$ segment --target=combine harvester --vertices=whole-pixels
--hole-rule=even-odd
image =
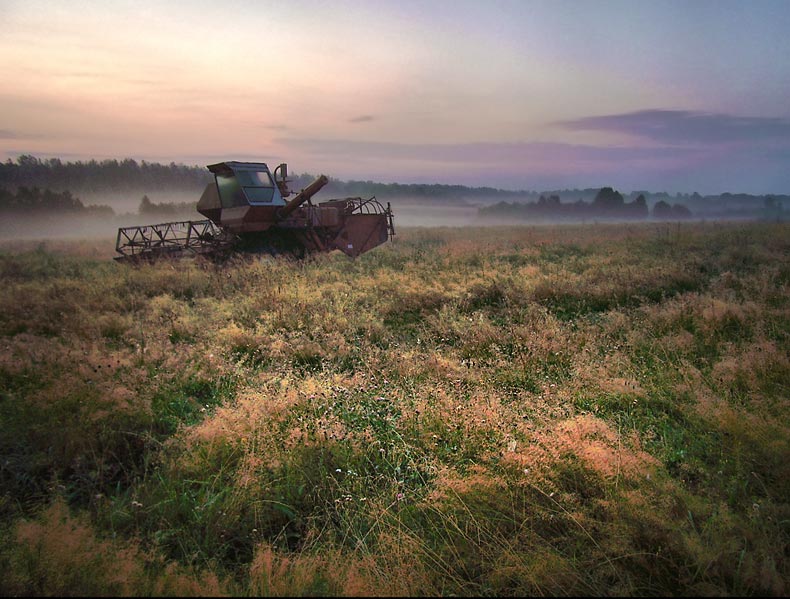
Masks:
[[[120,228],[116,241],[117,260],[143,260],[169,256],[202,255],[214,258],[223,258],[237,251],[290,255],[301,257],[314,252],[327,252],[337,249],[351,257],[355,257],[382,244],[394,235],[393,216],[389,202],[386,209],[373,197],[336,199],[313,204],[311,198],[329,182],[323,174],[288,201],[287,164],[280,164],[272,174],[265,163],[229,161],[208,166],[216,181],[208,184],[197,205],[197,210],[208,220],[175,222]]]

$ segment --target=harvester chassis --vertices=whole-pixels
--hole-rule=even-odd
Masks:
[[[144,261],[166,257],[197,255],[221,259],[236,251],[275,254],[286,254],[299,258],[311,253],[338,250],[353,258],[378,246],[394,237],[393,215],[389,203],[385,208],[374,196],[367,199],[351,197],[312,204],[311,198],[330,182],[327,176],[321,175],[292,197],[288,184],[286,163],[280,164],[272,173],[265,163],[229,161],[207,166],[215,181],[208,183],[196,206],[196,210],[208,220],[190,220],[119,228],[116,242],[117,260]]]
[[[289,230],[294,229],[300,230],[302,235],[308,236],[310,246],[319,251],[325,251],[331,237],[320,227],[313,226],[309,223],[286,222],[281,229],[260,234],[235,235],[208,219],[197,221],[177,221],[148,225],[142,225],[119,228],[116,243],[116,250],[120,255],[114,258],[119,261],[142,262],[168,257],[177,258],[191,256],[202,256],[212,259],[224,259],[235,251],[274,255],[287,255],[299,258],[305,257],[307,250],[304,241],[296,241]],[[387,233],[391,240],[395,233],[390,205],[385,209],[374,196],[368,199],[356,198],[328,201],[320,205],[334,205],[341,208],[347,214],[382,214],[386,216]],[[307,205],[312,208],[312,204],[308,199]]]

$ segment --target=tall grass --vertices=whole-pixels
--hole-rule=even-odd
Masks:
[[[352,261],[335,254],[295,260],[239,255],[223,265],[188,260],[133,267],[110,263],[97,243],[62,242],[0,251],[0,527],[7,542],[0,551],[0,591],[8,594],[432,595],[786,594],[788,589],[790,312],[790,232],[786,224],[696,224],[404,230],[393,242]]]

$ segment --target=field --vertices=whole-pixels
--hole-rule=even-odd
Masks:
[[[300,261],[240,256],[221,266],[196,260],[133,267],[112,262],[112,240],[4,244],[0,250],[0,536],[0,593],[7,595],[97,594],[356,595],[787,595],[790,584],[790,224],[654,224],[402,229],[394,241],[354,260],[333,253]]]

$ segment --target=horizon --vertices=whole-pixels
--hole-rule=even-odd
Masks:
[[[483,7],[471,2],[340,2],[295,1],[285,5],[240,1],[219,7],[203,0],[172,7],[122,0],[98,3],[91,0],[74,4],[7,2],[1,10],[6,26],[0,49],[0,159],[14,159],[22,154],[73,161],[132,159],[199,166],[225,160],[286,162],[294,173],[326,173],[336,179],[390,183],[460,185],[518,191],[601,188],[710,195],[725,193],[790,194],[790,37],[790,3],[772,0],[755,3],[724,1],[630,3],[621,1],[587,3],[499,1]]]
[[[540,194],[570,192],[584,192],[599,191],[605,188],[610,188],[626,197],[637,194],[660,195],[666,195],[673,199],[679,196],[685,198],[692,197],[696,194],[702,197],[717,197],[727,195],[751,195],[756,197],[769,196],[790,196],[790,192],[786,193],[769,193],[763,194],[729,191],[707,194],[696,191],[670,191],[663,189],[620,189],[611,185],[567,187],[557,188],[507,189],[483,185],[465,185],[457,183],[429,182],[413,182],[379,181],[367,179],[342,179],[331,175],[327,175],[331,182],[335,181],[342,184],[349,184],[398,185],[406,186],[419,185],[454,187],[463,187],[471,191],[490,189],[498,193],[529,194],[533,195]],[[44,164],[49,160],[58,160],[64,164],[87,164],[94,162],[100,165],[106,162],[114,162],[121,163],[127,160],[135,161],[139,166],[143,163],[168,167],[171,163],[165,163],[154,160],[138,159],[127,156],[120,158],[111,157],[107,158],[88,158],[71,161],[57,156],[43,157],[27,154],[5,159],[5,164],[19,165],[18,160],[26,156],[33,158]],[[191,169],[204,169],[201,165],[178,162],[172,162],[178,167],[183,167]],[[317,177],[318,173],[302,172],[289,172],[289,176],[304,177],[302,176]]]

